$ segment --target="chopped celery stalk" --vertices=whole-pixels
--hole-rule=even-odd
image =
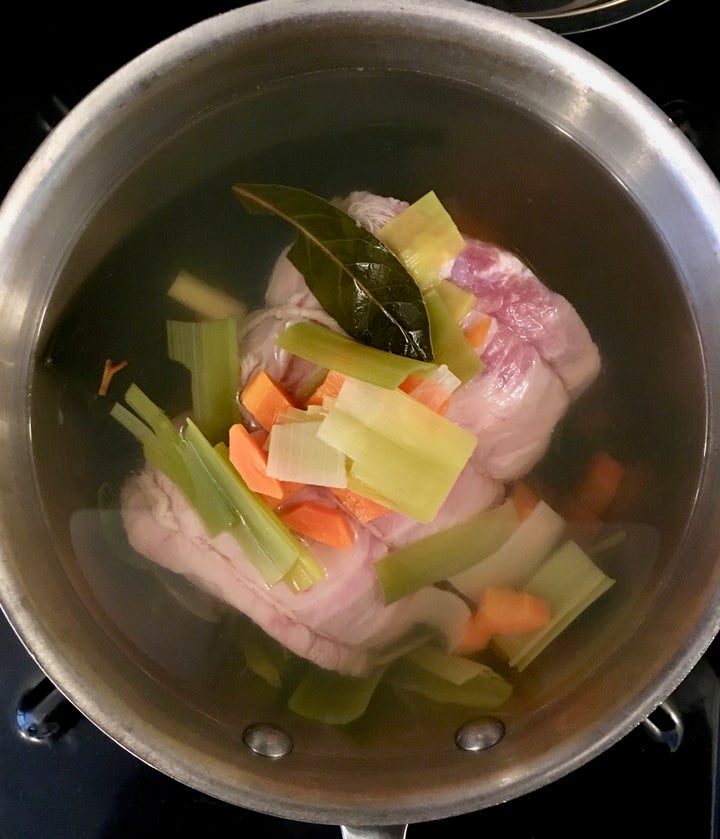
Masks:
[[[318,436],[351,459],[350,472],[353,478],[381,497],[390,508],[427,523],[435,516],[477,444],[477,438],[399,390],[389,390],[353,379],[347,379],[319,427]]]
[[[232,317],[239,323],[244,319],[247,313],[247,306],[227,293],[212,286],[185,270],[179,272],[167,291],[168,296],[194,312],[200,317],[207,320],[221,320]]]
[[[136,412],[141,419],[133,422],[134,415],[121,405],[114,405],[111,414],[127,428],[142,444],[146,460],[160,470],[176,485],[195,508],[211,536],[215,535],[232,521],[227,510],[217,503],[206,473],[202,470],[184,445],[177,429],[170,420],[144,393],[140,388],[133,384],[128,389],[125,396],[126,401]]]
[[[324,577],[324,573],[322,569],[307,553],[303,553],[286,574],[283,578],[283,583],[291,590],[296,593],[302,592],[309,588]]]
[[[228,429],[238,418],[237,397],[239,378],[238,333],[236,320],[232,318],[197,323],[178,321],[167,321],[168,352],[171,358],[190,370],[193,413],[196,423],[206,437],[213,443],[225,438]]]
[[[419,665],[405,657],[396,662],[386,676],[387,680],[395,686],[408,691],[418,693],[436,702],[456,704],[468,707],[492,710],[501,706],[509,699],[513,691],[512,685],[501,676],[486,665],[479,665],[482,669],[480,673],[460,684],[456,684]]]
[[[447,579],[478,562],[498,550],[503,543],[507,541],[518,526],[517,512],[512,501],[506,501],[500,506],[489,509],[466,521],[432,534],[409,545],[391,552],[373,565],[382,587],[385,603],[389,604],[428,585]]]
[[[541,500],[505,543],[496,551],[471,567],[449,578],[449,582],[459,591],[471,600],[477,602],[483,590],[489,586],[497,586],[522,589],[541,563],[560,542],[566,527],[566,521],[548,505]]]
[[[125,394],[125,401],[152,429],[158,437],[167,433],[171,438],[173,434],[177,434],[177,430],[167,415],[135,384],[131,384]]]
[[[436,288],[428,288],[423,294],[430,324],[430,331],[434,357],[436,364],[445,364],[462,382],[466,382],[483,369],[484,364],[475,347],[470,343],[455,317]]]
[[[273,585],[283,578],[297,560],[302,559],[304,565],[315,565],[315,562],[273,511],[254,493],[249,489],[230,462],[226,446],[221,443],[214,448],[192,421],[187,420],[183,438],[195,451],[216,483],[229,508],[236,512],[238,522],[245,526],[249,538],[256,544],[259,557],[267,557],[273,570],[263,563],[266,583]]]
[[[455,321],[459,323],[464,319],[475,306],[477,299],[475,295],[471,292],[461,288],[449,280],[442,279],[434,286],[437,292],[449,310]]]
[[[280,334],[276,341],[278,347],[323,367],[384,388],[396,388],[411,374],[434,371],[436,365],[398,355],[365,345],[319,324],[305,322],[292,324]]]
[[[188,471],[189,481],[189,489],[187,497],[200,517],[209,535],[214,537],[223,531],[232,529],[238,522],[236,511],[228,505],[227,500],[219,491],[216,482],[196,450],[181,437],[179,437],[182,447],[182,453],[183,461]],[[148,450],[148,459],[151,463],[152,453]]]
[[[155,436],[155,432],[135,414],[130,411],[119,403],[115,403],[110,411],[110,415],[123,425],[139,442],[144,443],[150,440]]]
[[[313,667],[301,680],[287,702],[290,710],[305,718],[326,724],[339,725],[350,723],[364,714],[384,671],[384,667],[376,667],[365,677],[346,676],[336,672]]]
[[[407,660],[443,679],[457,685],[461,685],[478,676],[486,669],[483,665],[472,659],[446,652],[430,644],[425,644],[405,654]]]
[[[614,584],[614,580],[603,573],[574,541],[568,541],[551,555],[540,567],[527,583],[525,591],[550,603],[552,619],[546,628],[517,636],[497,635],[493,637],[493,646],[507,659],[510,666],[523,670],[575,619]]]
[[[345,455],[318,437],[318,431],[322,422],[316,421],[287,422],[273,426],[269,439],[267,469],[267,474],[279,480],[330,487],[347,487]]]
[[[422,290],[436,283],[441,268],[456,257],[465,248],[465,242],[454,222],[432,190],[384,225],[377,234],[379,239],[393,251],[416,281]]]

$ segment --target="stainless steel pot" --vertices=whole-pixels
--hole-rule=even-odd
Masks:
[[[0,210],[0,370],[3,398],[0,404],[0,590],[3,609],[36,660],[69,699],[111,738],[164,773],[228,802],[294,819],[345,825],[403,825],[492,806],[550,783],[594,757],[635,727],[682,681],[712,640],[719,626],[718,418],[720,323],[720,191],[715,179],[679,130],[624,79],[553,32],[505,13],[461,0],[267,0],[203,22],[148,51],[107,80],[62,121],[19,177]],[[568,419],[568,430],[581,440],[599,427],[615,436],[638,477],[638,491],[617,511],[630,537],[608,568],[619,581],[605,599],[526,671],[509,706],[485,721],[459,707],[436,712],[390,704],[369,725],[329,731],[292,717],[265,691],[247,688],[228,695],[208,675],[211,625],[170,604],[146,572],[118,563],[79,521],[91,506],[104,444],[84,423],[89,405],[78,401],[84,373],[73,387],[45,363],[63,319],[80,298],[84,321],[73,354],[90,378],[93,365],[121,343],[151,380],[161,350],[153,308],[175,254],[185,267],[194,258],[223,282],[236,280],[257,301],[274,244],[254,240],[223,196],[233,179],[289,181],[328,194],[356,187],[403,195],[434,187],[477,229],[522,253],[547,283],[567,295],[585,318],[604,355],[603,375]],[[489,748],[460,749],[455,736],[468,722],[504,735]],[[256,723],[270,726],[258,742],[250,736]]]

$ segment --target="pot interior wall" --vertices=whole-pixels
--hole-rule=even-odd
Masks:
[[[632,190],[564,132],[480,88],[404,71],[307,73],[239,95],[167,132],[166,142],[151,150],[88,211],[75,241],[66,250],[44,313],[30,385],[33,453],[43,516],[56,551],[28,554],[25,574],[53,581],[46,590],[33,593],[35,611],[50,634],[65,634],[70,656],[60,669],[97,673],[96,697],[86,707],[102,727],[159,768],[228,800],[301,818],[344,821],[359,807],[387,819],[436,816],[497,802],[548,780],[582,758],[633,708],[634,696],[657,676],[644,656],[681,648],[704,604],[700,598],[682,615],[662,597],[668,586],[691,593],[713,570],[705,565],[689,573],[690,556],[679,558],[699,485],[706,438],[704,377],[683,372],[703,369],[702,348],[678,270],[648,210],[638,205]],[[258,307],[275,254],[289,239],[284,225],[248,215],[229,190],[234,181],[290,183],[330,197],[360,188],[411,200],[434,188],[466,232],[492,239],[528,260],[544,282],[572,300],[603,353],[602,377],[569,413],[538,473],[558,490],[570,484],[589,448],[613,447],[631,466],[637,489],[621,501],[613,516],[627,528],[626,543],[599,559],[618,584],[520,677],[515,697],[500,714],[508,731],[502,743],[481,756],[464,754],[453,746],[454,730],[473,713],[386,694],[362,723],[340,730],[323,730],[289,715],[282,699],[245,670],[234,638],[237,622],[210,619],[210,603],[172,585],[118,547],[119,520],[113,502],[119,483],[138,462],[137,450],[107,415],[107,400],[95,395],[105,358],[129,361],[112,385],[111,400],[133,380],[171,413],[188,407],[188,376],[165,358],[165,319],[186,314],[167,299],[166,290],[179,270],[190,272]],[[242,729],[254,721],[273,721],[292,733],[296,747],[289,758],[273,762],[256,758],[242,745]],[[59,633],[46,616],[61,603],[75,613]],[[432,803],[423,799],[427,787],[438,792]],[[608,687],[601,693],[591,686],[598,678]],[[123,712],[137,715],[128,731]]]

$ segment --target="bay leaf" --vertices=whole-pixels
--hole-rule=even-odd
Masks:
[[[352,338],[364,344],[413,359],[429,361],[433,358],[428,317],[420,289],[400,261],[379,239],[356,223],[354,219],[328,201],[305,190],[276,184],[234,184],[233,190],[249,212],[275,215],[291,224],[296,229],[296,238],[288,253],[289,259],[304,277],[308,286],[323,307]]]

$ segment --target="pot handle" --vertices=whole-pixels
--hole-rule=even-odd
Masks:
[[[341,831],[342,839],[405,839],[408,825],[388,825],[384,826],[341,826]]]

